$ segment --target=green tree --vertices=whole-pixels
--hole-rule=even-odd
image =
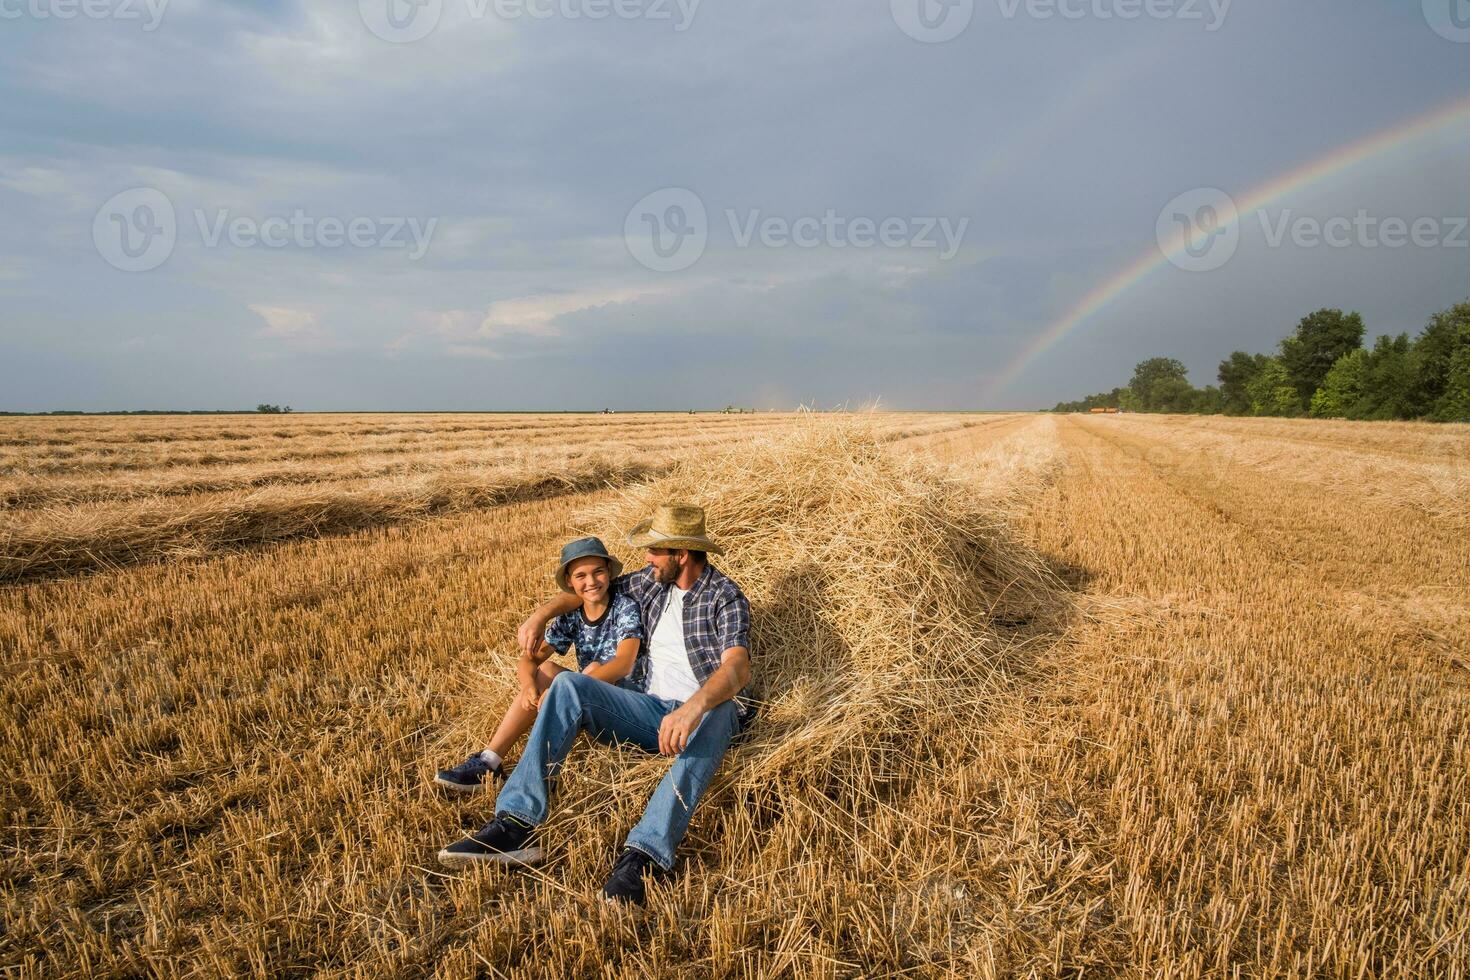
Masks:
[[[1280,343],[1280,360],[1298,394],[1300,401],[1305,404],[1321,386],[1329,370],[1345,354],[1362,346],[1364,327],[1361,316],[1355,312],[1346,314],[1336,309],[1321,309],[1302,318],[1293,334]]]
[[[1328,372],[1321,387],[1315,392],[1311,401],[1310,410],[1313,417],[1330,418],[1353,418],[1363,393],[1369,356],[1366,350],[1358,348],[1342,356]]]
[[[1150,412],[1173,410],[1166,406],[1179,397],[1180,383],[1188,389],[1187,370],[1183,363],[1174,358],[1154,357],[1139,363],[1128,386],[1134,396],[1141,411]]]
[[[1173,378],[1166,378],[1155,384],[1152,390],[1153,411],[1173,413],[1187,413],[1192,412],[1197,393],[1191,384],[1185,379]]]
[[[1470,334],[1470,300],[1434,315],[1413,343],[1410,356],[1413,372],[1413,388],[1410,400],[1414,416],[1437,414],[1437,408],[1448,384],[1452,360],[1457,350],[1465,344]]]
[[[1406,419],[1414,416],[1413,393],[1414,367],[1410,357],[1411,346],[1407,333],[1401,333],[1396,337],[1380,336],[1368,355],[1361,399],[1352,417],[1381,420]]]
[[[1120,406],[1123,397],[1124,389],[1115,387],[1111,392],[1094,394],[1077,401],[1059,403],[1052,411],[1060,413],[1087,412],[1094,408],[1116,408]]]
[[[1246,415],[1252,412],[1252,402],[1246,387],[1260,372],[1271,358],[1266,354],[1251,354],[1241,351],[1237,351],[1219,365],[1218,376],[1223,413],[1231,415]]]
[[[1283,363],[1278,358],[1269,358],[1261,370],[1247,385],[1247,393],[1251,400],[1251,414],[1263,416],[1293,416],[1301,413],[1301,400]]]
[[[1212,385],[1204,388],[1195,390],[1188,411],[1198,414],[1211,415],[1220,414],[1224,411],[1221,390]]]
[[[1462,342],[1452,355],[1445,388],[1434,408],[1433,417],[1436,421],[1457,422],[1470,422],[1470,328],[1461,332]]]

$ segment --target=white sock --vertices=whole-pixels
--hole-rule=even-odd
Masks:
[[[492,750],[488,748],[481,753],[481,758],[489,764],[493,768],[499,768],[502,764],[502,760],[500,756]]]

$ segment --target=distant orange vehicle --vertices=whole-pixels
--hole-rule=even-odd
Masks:
[[[1090,410],[1090,414],[1118,414],[1119,409],[1115,408],[1095,407]]]

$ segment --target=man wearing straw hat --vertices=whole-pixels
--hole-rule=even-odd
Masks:
[[[644,876],[669,872],[694,809],[710,783],[733,737],[752,716],[747,689],[751,674],[749,651],[750,605],[736,584],[709,564],[708,554],[723,551],[706,533],[704,510],[690,504],[668,503],[628,533],[629,544],[646,549],[647,567],[618,578],[614,585],[638,602],[649,644],[648,693],[629,691],[571,671],[556,675],[544,698],[520,761],[497,797],[495,819],[474,835],[439,851],[440,862],[455,869],[477,863],[534,864],[544,857],[534,831],[547,817],[547,782],[582,731],[603,742],[634,744],[649,752],[677,757],[630,834],[603,890],[607,900],[642,904],[645,895]],[[539,647],[547,622],[578,604],[574,596],[562,594],[541,605],[522,625],[518,638],[523,651]]]

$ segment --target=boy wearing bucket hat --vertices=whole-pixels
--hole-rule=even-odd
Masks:
[[[488,747],[457,766],[437,772],[434,783],[460,794],[481,792],[486,777],[501,780],[503,756],[534,724],[542,697],[563,668],[548,659],[574,648],[579,670],[585,676],[632,691],[645,691],[649,664],[642,642],[644,633],[638,604],[612,583],[621,574],[622,564],[608,553],[600,538],[586,537],[567,544],[561,552],[555,581],[569,600],[575,598],[577,606],[555,617],[546,628],[540,643],[531,653],[523,652],[518,663],[520,693],[507,710]]]
[[[530,865],[543,858],[535,830],[548,816],[548,779],[566,757],[580,731],[606,743],[628,744],[675,759],[627,840],[602,892],[607,901],[643,903],[646,877],[671,871],[677,848],[733,737],[750,718],[749,604],[737,585],[710,564],[707,555],[722,551],[706,532],[703,509],[687,504],[667,504],[629,533],[629,543],[646,551],[648,567],[617,579],[617,587],[638,603],[648,637],[649,679],[646,693],[596,683],[571,672],[558,675],[549,688],[518,765],[497,797],[495,818],[480,831],[439,851],[440,862],[454,869],[480,863]],[[524,650],[534,648],[548,619],[567,613],[572,600],[564,595],[546,602],[522,625],[518,637]]]

